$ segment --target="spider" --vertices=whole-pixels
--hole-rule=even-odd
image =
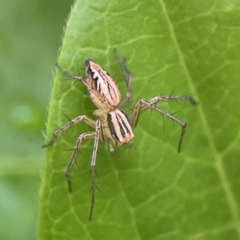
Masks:
[[[74,75],[65,70],[56,63],[56,67],[64,74],[83,83],[88,89],[91,99],[98,109],[92,113],[98,118],[95,120],[85,115],[81,115],[71,120],[53,133],[50,141],[42,146],[44,148],[52,145],[57,137],[73,125],[74,125],[80,122],[84,122],[95,130],[94,131],[80,134],[76,141],[74,150],[72,156],[65,172],[65,177],[71,192],[72,190],[70,179],[70,173],[82,144],[83,140],[94,139],[91,163],[91,204],[89,216],[89,220],[92,220],[93,209],[95,202],[95,170],[97,153],[99,140],[108,144],[110,152],[114,152],[114,148],[117,146],[131,145],[134,137],[133,130],[137,125],[139,117],[142,113],[149,109],[151,109],[171,119],[179,124],[182,128],[178,146],[178,153],[180,151],[186,127],[186,123],[169,113],[156,106],[157,103],[162,101],[166,102],[179,101],[190,101],[194,106],[197,102],[190,96],[157,96],[149,100],[143,99],[139,99],[136,104],[131,115],[129,116],[123,111],[118,108],[127,102],[131,102],[132,96],[132,92],[131,88],[132,82],[132,76],[126,66],[126,61],[119,56],[118,52],[114,50],[121,67],[127,88],[127,92],[125,97],[121,102],[121,95],[117,85],[112,77],[96,63],[89,59],[85,60],[86,70],[86,78]]]

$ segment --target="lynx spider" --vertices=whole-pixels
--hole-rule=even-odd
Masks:
[[[194,105],[196,104],[195,100],[190,96],[157,96],[149,100],[141,99],[138,100],[131,115],[128,117],[126,113],[117,107],[127,102],[131,102],[132,96],[131,83],[132,85],[132,76],[125,64],[125,60],[121,59],[117,51],[115,49],[114,51],[121,67],[127,88],[127,92],[125,97],[121,102],[121,95],[117,85],[111,76],[97,64],[90,59],[85,60],[86,70],[86,79],[81,76],[76,76],[63,69],[56,63],[56,67],[67,76],[80,81],[86,86],[89,92],[91,99],[98,109],[92,113],[98,117],[96,121],[85,115],[81,115],[71,120],[52,134],[50,141],[42,146],[44,148],[52,145],[57,137],[73,125],[83,122],[92,127],[95,131],[80,134],[75,144],[75,148],[69,163],[65,172],[65,177],[67,181],[70,192],[72,189],[70,179],[70,173],[79,151],[83,140],[94,139],[93,149],[91,161],[91,205],[89,217],[90,221],[92,218],[93,209],[95,202],[95,173],[96,159],[99,140],[108,143],[110,152],[114,152],[114,146],[131,145],[134,137],[133,130],[137,125],[140,114],[149,109],[154,110],[163,115],[171,119],[181,125],[182,129],[178,145],[178,153],[180,151],[186,127],[186,123],[169,113],[157,107],[156,104],[162,101],[166,102],[177,101],[189,101]]]

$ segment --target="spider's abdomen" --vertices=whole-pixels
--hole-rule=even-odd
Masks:
[[[103,130],[108,136],[112,141],[114,145],[120,146],[123,145],[131,144],[134,136],[129,120],[125,112],[122,111],[118,109],[112,111],[107,114],[106,124],[108,125],[108,128],[105,128],[109,131],[108,132],[103,129]]]
[[[90,94],[91,98],[95,104],[98,108],[105,108],[111,106],[116,106],[120,103],[121,96],[120,92],[113,78],[104,70],[97,64],[92,61],[92,60],[89,59],[85,61],[86,67],[87,82],[91,87],[92,89],[97,91],[103,98],[104,101],[99,100],[96,94],[89,89]]]

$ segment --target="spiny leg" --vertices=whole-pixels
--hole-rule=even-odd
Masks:
[[[93,91],[94,93],[98,95],[98,92],[91,87],[91,86],[86,79],[85,79],[81,76],[77,76],[70,73],[66,70],[59,66],[57,62],[55,65],[63,74],[64,74],[69,77],[80,81],[87,87],[89,91]]]
[[[53,133],[51,138],[49,142],[43,145],[42,148],[44,148],[52,145],[57,137],[73,125],[74,125],[82,121],[83,121],[90,126],[94,128],[95,124],[95,121],[90,118],[89,117],[85,115],[81,115],[73,119],[69,122],[57,130]]]
[[[152,104],[156,105],[159,102],[172,102],[185,101],[189,101],[193,106],[198,104],[192,97],[188,95],[183,95],[185,96],[157,96],[153,98],[148,101],[149,102]],[[144,108],[146,107],[142,106],[141,111],[142,114],[146,109],[147,111],[148,107]]]
[[[131,103],[132,99],[132,76],[130,72],[127,68],[126,66],[126,62],[123,58],[122,60],[119,54],[115,48],[114,51],[114,52],[118,60],[122,70],[124,78],[127,88],[127,92],[125,98],[121,101],[120,105],[122,105],[126,103],[127,102]]]
[[[76,142],[73,154],[65,172],[65,177],[68,184],[69,191],[72,192],[72,188],[70,179],[69,179],[72,168],[76,160],[76,158],[80,149],[82,141],[88,139],[94,139],[95,137],[95,132],[92,132],[88,133],[84,133],[79,136]]]
[[[91,201],[91,206],[90,210],[89,219],[91,222],[93,212],[93,208],[95,203],[95,186],[96,188],[95,179],[95,173],[96,159],[98,147],[99,140],[100,134],[101,125],[101,121],[99,118],[96,122],[95,129],[95,137],[93,149],[92,155],[91,166],[91,190],[92,194]]]
[[[149,103],[148,105],[145,106],[144,104],[139,104],[139,101],[144,99],[140,99],[136,104],[133,112],[130,117],[130,120],[132,128],[134,128],[137,126],[139,115],[148,109],[149,109],[149,105],[150,104],[154,105],[161,101],[166,102],[170,102],[187,101],[191,101],[189,102],[193,105],[197,105],[197,103],[191,96],[187,95],[183,96],[157,96],[147,101],[148,100],[143,100],[146,101]]]
[[[76,79],[84,83],[85,85],[86,81],[83,77],[74,75],[70,73],[66,70],[59,66],[57,62],[55,65],[64,75],[65,75],[71,78]]]
[[[182,129],[178,145],[178,152],[180,152],[181,147],[182,143],[186,128],[186,123],[182,121],[176,117],[165,111],[161,109],[154,105],[160,100],[165,99],[165,101],[174,101],[172,98],[172,97],[162,97],[158,96],[160,97],[156,97],[148,101],[149,100],[140,99],[136,104],[133,112],[130,117],[130,121],[132,128],[135,128],[137,125],[140,114],[147,110],[148,109],[152,109],[171,119],[181,125]],[[183,98],[179,100],[187,100]]]

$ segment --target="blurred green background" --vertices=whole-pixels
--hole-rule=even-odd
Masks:
[[[61,37],[63,33],[63,28],[73,1],[59,1],[55,0],[51,1],[44,0],[32,1],[28,0],[16,1],[11,0],[7,1],[1,1],[0,16],[0,69],[0,102],[1,112],[0,137],[1,141],[0,148],[0,175],[1,179],[0,184],[0,240],[7,240],[16,239],[20,240],[37,239],[36,227],[37,225],[38,203],[38,195],[40,183],[40,178],[44,152],[41,148],[44,138],[42,132],[45,132],[45,123],[47,119],[47,109],[49,101],[52,84],[52,73],[57,58],[58,50],[61,44]]]

